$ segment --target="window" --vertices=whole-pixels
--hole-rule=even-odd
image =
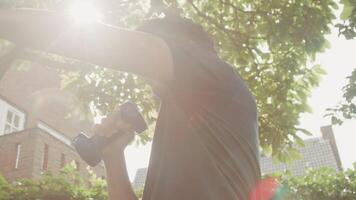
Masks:
[[[7,113],[5,123],[4,134],[7,134],[13,132],[19,131],[21,129],[20,124],[20,117],[17,113],[12,110],[8,110]]]
[[[12,106],[6,102],[0,99],[0,135],[14,132],[23,130],[24,126],[25,118],[25,114],[19,110]]]
[[[15,169],[18,169],[19,165],[20,158],[21,148],[21,144],[17,143],[16,146],[16,152],[15,167],[14,165]]]
[[[42,163],[42,170],[47,170],[48,168],[48,163],[49,151],[49,147],[46,143],[44,146],[44,149]]]

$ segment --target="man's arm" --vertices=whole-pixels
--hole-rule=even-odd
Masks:
[[[94,134],[109,137],[110,137],[117,132],[115,130],[121,129],[122,130],[127,130],[127,132],[119,136],[113,141],[106,146],[102,151],[103,158],[105,165],[107,180],[109,195],[109,200],[138,200],[132,188],[127,172],[125,160],[124,151],[125,147],[133,140],[134,134],[129,125],[125,123],[114,113],[113,113],[102,120],[101,124],[94,126],[93,130]]]
[[[167,44],[161,39],[149,34],[127,30],[103,24],[98,22],[87,24],[78,24],[69,16],[61,15],[54,12],[26,9],[0,9],[0,38],[9,40],[24,46],[68,57],[88,62],[94,64],[118,70],[132,72],[150,79],[163,82],[171,80],[173,71],[171,55]]]
[[[106,171],[107,180],[109,195],[109,199],[112,200],[138,200],[132,188],[127,172],[124,153],[122,149],[121,153],[120,151],[114,151],[116,152],[112,155],[108,154],[109,155],[104,155],[104,160]]]

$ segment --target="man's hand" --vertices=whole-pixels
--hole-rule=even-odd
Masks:
[[[128,124],[122,120],[120,114],[119,110],[115,110],[115,111],[106,117],[102,119],[101,123],[94,126],[93,129],[94,134],[97,135],[109,138],[113,136],[115,134],[121,134],[120,136],[116,136],[114,141],[112,141],[102,150],[103,156],[104,161],[111,158],[119,153],[123,152],[126,146],[133,140],[134,136],[134,132],[130,124]]]

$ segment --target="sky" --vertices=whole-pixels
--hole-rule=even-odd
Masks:
[[[318,55],[315,63],[320,63],[323,68],[327,71],[327,75],[323,76],[319,87],[315,88],[312,92],[311,96],[309,99],[309,104],[313,110],[313,113],[302,114],[300,120],[302,127],[312,132],[316,136],[320,136],[320,126],[331,124],[327,118],[324,118],[326,108],[334,107],[342,98],[342,87],[346,85],[347,81],[346,77],[351,75],[352,70],[356,68],[356,40],[347,40],[342,37],[337,37],[337,30],[334,29],[332,34],[328,36],[331,45],[330,49],[325,52]],[[342,162],[344,168],[351,168],[353,162],[356,162],[356,147],[355,143],[356,139],[356,120],[346,120],[342,126],[333,126],[334,133]]]
[[[300,116],[300,127],[304,128],[313,133],[313,137],[317,137],[321,136],[320,127],[326,125],[330,125],[330,120],[323,117],[326,113],[326,109],[335,106],[338,102],[342,100],[342,88],[347,82],[346,77],[350,75],[352,70],[356,67],[356,40],[347,40],[342,37],[338,37],[338,33],[336,29],[333,29],[331,34],[327,36],[327,38],[331,44],[330,48],[316,57],[315,64],[320,64],[327,73],[327,74],[323,76],[319,86],[311,91],[311,95],[307,101],[312,109],[312,113],[302,114]],[[356,120],[347,120],[340,126],[333,126],[333,128],[343,167],[345,168],[351,168],[353,162],[356,162],[356,147],[355,143],[356,139]],[[128,146],[125,152],[128,171],[131,181],[133,180],[137,169],[148,166],[151,147],[151,143],[147,144],[148,145],[138,147],[136,146]]]

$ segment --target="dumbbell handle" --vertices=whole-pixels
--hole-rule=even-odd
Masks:
[[[118,137],[124,133],[123,129],[118,131],[115,133],[111,135],[113,136],[107,137],[98,135],[94,135],[94,136],[90,138],[96,145],[100,151],[106,146],[110,144],[111,142],[115,141]],[[132,134],[134,134],[133,132]]]
[[[93,167],[95,166],[101,161],[102,157],[102,152],[103,148],[108,145],[112,142],[116,140],[116,139],[125,132],[122,131],[118,131],[110,137],[107,137],[98,135],[94,135],[94,136],[90,138],[83,133],[80,134],[73,139],[72,143],[82,159],[88,164]]]

